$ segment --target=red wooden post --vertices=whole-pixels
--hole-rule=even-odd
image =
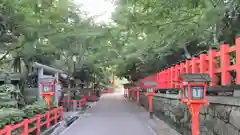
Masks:
[[[179,65],[177,65],[179,64],[175,65],[175,69],[174,80],[174,85],[175,87],[173,88],[178,88],[178,84],[176,82],[178,78],[179,74]]]
[[[152,97],[154,97],[150,95],[149,97],[148,95],[148,101],[149,105],[148,110],[149,108],[150,118],[154,117],[153,116],[152,105]]]
[[[189,59],[185,61],[185,65],[186,73],[190,73],[190,60]]]
[[[200,54],[200,73],[206,73],[207,71],[207,63],[206,59],[207,55],[205,54]]]
[[[60,107],[59,109],[60,121],[63,120],[63,107]]]
[[[149,112],[152,113],[152,96],[149,96]]]
[[[135,94],[135,92],[133,88],[132,90],[132,100],[134,98]]]
[[[236,73],[236,84],[240,85],[240,37],[239,35],[236,39],[236,43],[235,41],[236,47],[235,45],[236,49],[236,63],[235,67]]]
[[[58,109],[56,108],[55,107],[53,111],[54,113],[54,123],[56,124],[58,121],[58,115],[57,117],[58,113]]]
[[[230,65],[230,58],[228,54],[229,49],[229,45],[228,44],[224,44],[220,46],[220,54],[221,70],[221,84],[224,85],[230,85],[231,83],[231,79],[230,74],[228,70],[228,69]]]
[[[181,66],[177,64],[176,66],[175,64],[175,73],[174,80],[175,88],[179,88],[178,84],[176,83],[178,79],[180,67]]]
[[[29,120],[28,119],[24,119],[23,124],[24,124],[23,127],[24,127],[23,131],[23,135],[28,135],[29,124],[28,126],[29,122]]]
[[[168,88],[168,69],[165,69],[164,72],[165,76],[163,82],[164,80],[164,88]],[[161,78],[161,77],[160,76],[160,78]]]
[[[158,81],[161,81],[160,88],[167,88],[167,77],[166,70],[164,70],[159,73]],[[162,80],[161,78],[162,75]]]
[[[169,70],[170,73],[169,84],[170,87],[168,88],[173,88],[173,76],[174,72],[173,67],[171,67],[169,68],[170,72]]]
[[[181,63],[180,66],[180,74],[183,74],[184,72],[184,63]]]
[[[140,90],[137,89],[137,104],[141,103],[140,102]]]
[[[198,58],[197,57],[193,57],[192,62],[192,73],[198,73],[198,61],[197,63]]]
[[[85,98],[87,97],[83,98],[83,106],[86,106],[87,98]]]
[[[11,125],[7,125],[4,127],[6,130],[6,134],[4,135],[12,135],[12,126]]]
[[[162,88],[164,85],[164,78],[165,80],[163,72],[161,71],[156,74],[157,76],[157,82],[159,86],[159,88]],[[162,81],[160,78],[161,74],[162,76]]]
[[[157,72],[156,74],[155,72],[155,79],[158,86],[160,86],[162,85],[162,82],[159,78],[159,77],[162,73],[161,72]],[[161,76],[163,77],[165,76]],[[163,79],[165,78],[161,78]],[[160,88],[161,87],[159,87],[159,88]]]
[[[167,71],[167,81],[166,79],[167,83],[167,88],[170,88],[171,86],[171,81],[170,83],[171,77],[171,71],[169,67],[166,71]]]
[[[185,63],[180,63],[180,74],[183,74],[184,73],[184,69]],[[180,82],[179,87],[180,88],[182,88],[182,84]],[[178,79],[177,80],[178,82]]]
[[[200,104],[192,104],[190,105],[190,109],[192,120],[192,135],[199,135],[200,134],[199,129],[199,116],[200,108]]]
[[[175,67],[173,65],[171,68],[171,87],[169,88],[174,88],[175,87],[174,83],[175,73]]]
[[[210,82],[210,86],[216,86],[217,79],[215,75],[217,69],[216,56],[216,49],[212,49],[210,50],[209,51],[209,56],[208,54],[209,62],[209,69],[208,73],[209,71],[209,76],[212,78],[213,82]]]
[[[48,110],[46,113],[46,128],[49,128],[50,126],[50,112]]]
[[[36,123],[36,135],[40,135],[41,131],[41,115],[36,115],[37,118]]]
[[[165,88],[168,88],[168,69],[163,70],[165,71],[165,77],[164,81],[165,85]],[[161,77],[160,78],[161,80]]]

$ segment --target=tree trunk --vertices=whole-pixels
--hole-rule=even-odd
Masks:
[[[189,52],[187,48],[187,45],[186,45],[182,48],[184,49],[184,53],[186,58],[189,59],[191,58],[191,54]]]

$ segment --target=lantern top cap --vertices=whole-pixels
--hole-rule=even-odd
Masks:
[[[179,76],[181,81],[182,80],[184,82],[204,82],[202,83],[207,82],[212,82],[212,80],[208,74],[193,74],[189,73],[191,74],[180,74]]]

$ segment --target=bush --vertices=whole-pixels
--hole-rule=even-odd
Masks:
[[[38,114],[43,114],[48,110],[47,106],[38,102],[36,102],[30,105],[28,105],[23,108],[22,109],[26,115],[28,119],[29,118],[33,117]]]
[[[10,84],[0,85],[0,129],[2,129],[5,125],[9,125],[9,124],[13,125],[18,123],[22,121],[22,120],[26,118],[30,118],[34,117],[38,114],[44,114],[48,109],[47,105],[46,105],[44,100],[38,101],[28,105],[21,107],[21,109],[18,108],[18,101],[21,101],[18,99],[21,99],[19,89],[13,85]],[[52,103],[51,108],[56,107]],[[30,124],[29,126],[34,126],[34,124]]]
[[[0,111],[0,129],[2,129],[5,125],[14,124],[15,124],[22,121],[26,115],[22,110],[15,108],[1,108]]]

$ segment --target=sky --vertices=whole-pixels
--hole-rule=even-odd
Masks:
[[[90,16],[96,16],[95,19],[94,19],[96,23],[110,23],[111,21],[111,15],[113,11],[114,13],[115,5],[110,2],[110,0],[75,0],[76,4],[78,4],[82,5],[80,9],[81,9],[89,14],[87,15]]]

